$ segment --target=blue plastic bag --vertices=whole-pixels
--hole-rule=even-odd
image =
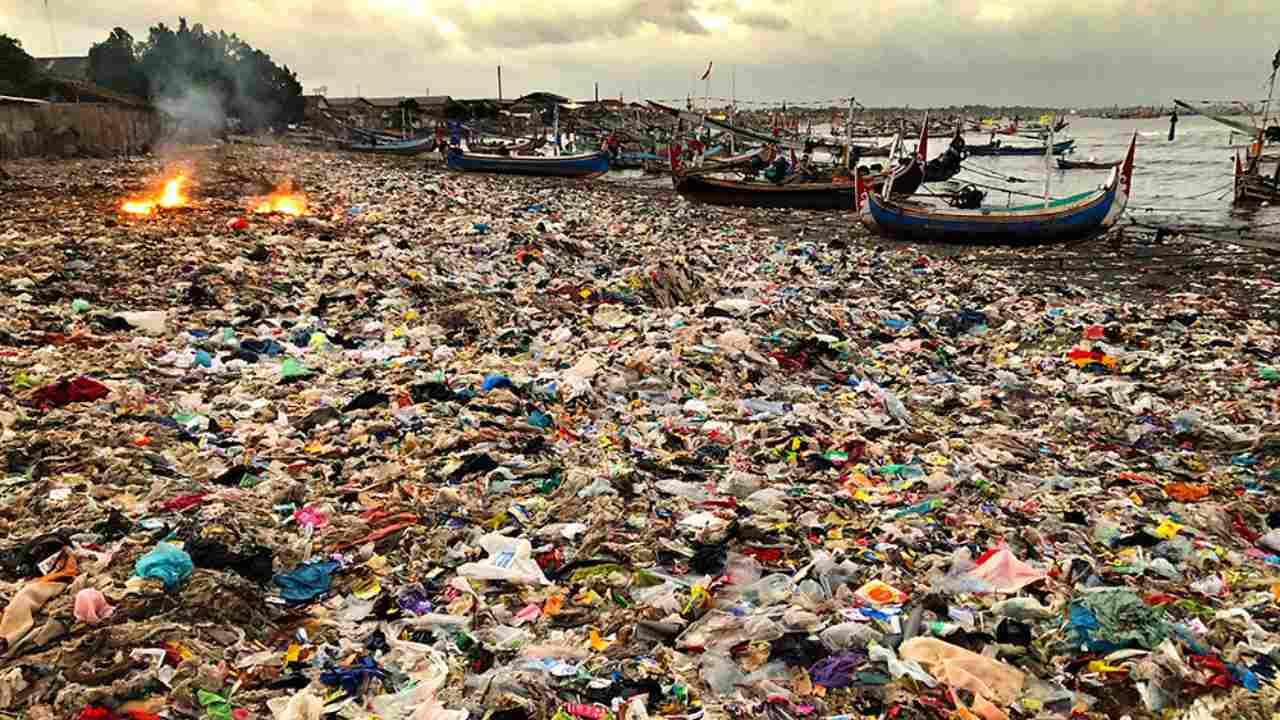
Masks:
[[[161,542],[153,550],[138,560],[135,565],[135,574],[140,577],[161,579],[164,583],[166,590],[170,590],[190,576],[193,570],[193,564],[189,554],[168,543]]]
[[[281,588],[281,595],[290,603],[303,603],[308,602],[322,595],[328,591],[332,582],[332,573],[340,567],[339,563],[330,561],[303,565],[288,573],[277,574],[273,579],[274,584]]]

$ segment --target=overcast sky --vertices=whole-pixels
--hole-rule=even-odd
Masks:
[[[479,98],[496,96],[495,65],[502,64],[505,97],[541,89],[586,99],[599,80],[601,96],[676,98],[705,91],[697,78],[712,60],[711,96],[729,96],[734,65],[738,98],[808,100],[854,95],[866,105],[1035,104],[1072,106],[1166,102],[1172,97],[1211,99],[1262,97],[1271,57],[1280,45],[1280,0],[735,0],[48,0],[48,16],[44,0],[0,0],[0,32],[16,35],[32,55],[81,55],[118,24],[142,40],[156,21],[176,25],[178,16],[237,34],[296,71],[308,91],[326,85],[330,95],[384,96],[427,93]]]

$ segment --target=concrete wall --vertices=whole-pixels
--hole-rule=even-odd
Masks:
[[[160,135],[161,119],[154,110],[110,104],[88,103],[54,103],[44,105],[0,104],[0,159],[53,155],[62,156],[82,154],[104,156],[139,152],[143,147],[152,145]]]

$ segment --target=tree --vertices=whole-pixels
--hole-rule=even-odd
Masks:
[[[5,34],[0,34],[0,94],[19,95],[29,92],[40,76],[38,66],[35,60],[23,50],[21,42],[17,39]]]
[[[122,28],[116,27],[105,41],[93,45],[89,52],[89,77],[94,83],[116,91],[140,97],[147,97],[147,82],[138,59],[137,44],[131,34]]]
[[[180,18],[176,29],[160,23],[150,28],[147,40],[137,43],[119,28],[105,41],[94,46],[101,58],[103,69],[112,68],[111,82],[122,82],[130,76],[121,69],[128,67],[131,52],[137,76],[136,83],[152,101],[176,100],[180,106],[216,104],[228,117],[239,121],[242,127],[251,130],[300,120],[305,106],[301,85],[292,71],[275,63],[268,54],[254,48],[233,33],[206,31],[202,24],[189,24],[186,18]],[[184,102],[191,98],[200,98],[200,103]]]

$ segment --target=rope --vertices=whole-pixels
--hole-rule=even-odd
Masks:
[[[968,184],[985,189],[992,190],[997,192],[1026,197],[1043,201],[1044,195],[1042,194],[1038,195],[1016,191],[1001,187],[981,184],[982,183],[972,182]]]
[[[962,171],[971,171],[990,178],[1012,183],[1021,183],[1030,182],[1029,180],[1013,176],[1008,176],[985,169],[980,166],[974,166],[966,164],[962,167]]]

